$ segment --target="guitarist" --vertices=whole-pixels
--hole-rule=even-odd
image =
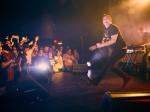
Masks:
[[[143,40],[142,44],[145,46],[146,50],[146,51],[142,58],[143,68],[145,71],[147,68],[146,59],[150,51],[150,33],[148,32],[146,32],[144,27],[140,27],[138,30],[139,34],[142,36]],[[149,61],[150,61],[150,60],[149,59]]]
[[[124,82],[122,87],[124,88],[127,84],[131,77],[132,76],[130,76],[118,68],[114,66],[117,62],[118,61],[126,55],[126,44],[121,33],[119,29],[116,25],[112,24],[112,19],[110,15],[104,14],[103,17],[103,25],[105,26],[104,33],[103,33],[105,38],[109,38],[108,41],[104,42],[103,43],[104,39],[103,39],[101,43],[95,43],[97,44],[92,46],[88,49],[92,51],[96,49],[97,48],[102,48],[106,46],[109,46],[112,50],[112,52],[105,63],[101,73],[94,79],[92,79],[88,78],[89,81],[96,86],[97,86],[99,82],[100,82],[110,69],[114,72],[116,73],[123,78]]]

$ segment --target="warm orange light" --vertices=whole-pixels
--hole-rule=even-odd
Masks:
[[[62,45],[62,42],[58,42],[58,45]]]

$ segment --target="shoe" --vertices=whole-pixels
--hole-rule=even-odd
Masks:
[[[94,85],[97,86],[98,84],[98,82],[96,80],[92,79],[91,80],[88,76],[88,81]]]
[[[123,89],[125,87],[131,78],[132,77],[128,75],[124,80],[124,83],[122,87]]]

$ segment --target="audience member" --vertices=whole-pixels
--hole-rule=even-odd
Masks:
[[[77,50],[74,50],[74,54],[73,54],[75,59],[74,64],[78,64],[79,58],[79,52],[78,54]]]
[[[40,49],[37,56],[35,58],[35,63],[34,64],[35,66],[43,62],[45,62],[45,58],[43,54],[43,49]]]
[[[73,63],[75,59],[74,58],[74,57],[71,53],[71,49],[69,48],[68,47],[67,51],[63,56],[64,66],[64,70],[67,71],[71,72],[73,68]]]
[[[46,45],[44,48],[43,55],[45,58],[48,58],[49,48],[50,47]]]
[[[53,68],[54,69],[53,67],[55,66],[55,62],[53,57],[52,56],[52,52],[49,52],[48,54],[48,58],[46,58],[46,60],[51,70],[49,71],[52,73],[54,72]]]
[[[63,47],[60,47],[59,50],[61,56],[63,56]]]
[[[57,54],[54,58],[54,59],[56,63],[55,65],[58,69],[58,71],[62,71],[63,69],[63,61],[62,57],[59,50],[58,52],[57,50]]]
[[[8,75],[7,69],[9,66],[13,61],[12,59],[6,60],[6,58],[2,55],[4,51],[2,50],[2,46],[0,46],[0,95],[4,93],[5,92],[7,83]]]
[[[0,83],[0,95],[8,88],[9,90],[11,82],[17,82],[19,81],[19,77],[21,77],[20,79],[21,81],[23,77],[20,76],[30,75],[30,67],[31,63],[34,67],[35,66],[43,62],[48,64],[50,69],[50,73],[58,72],[62,70],[63,70],[64,67],[66,71],[72,71],[73,63],[74,63],[78,64],[79,56],[79,55],[76,50],[73,55],[71,52],[71,50],[69,46],[67,50],[67,51],[63,56],[63,47],[58,48],[57,51],[55,45],[52,45],[52,48],[49,48],[50,44],[48,47],[48,45],[44,46],[44,50],[42,49],[38,49],[37,40],[38,42],[39,38],[37,35],[35,38],[34,44],[33,41],[28,42],[30,40],[26,37],[22,37],[22,39],[19,43],[19,36],[15,35],[12,35],[11,39],[9,41],[9,37],[7,36],[6,40],[3,44],[0,40]]]
[[[32,60],[31,61],[32,57],[32,53],[36,45],[38,40],[39,40],[39,36],[36,36],[35,39],[35,41],[32,48],[30,49],[28,45],[27,44],[25,48],[24,49],[24,50],[26,54],[27,63],[28,67],[28,72],[30,72],[30,67]]]

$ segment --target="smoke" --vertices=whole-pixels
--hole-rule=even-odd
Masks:
[[[150,17],[147,15],[149,15],[149,11],[150,3],[148,0],[140,1],[142,0],[120,0],[119,5],[118,2],[116,3],[117,0],[114,1],[110,0],[109,5],[109,13],[112,17],[113,19],[113,23],[117,25],[120,29],[127,44],[128,45],[137,45],[142,42],[142,37],[138,34],[138,30],[141,26],[145,27],[146,31],[150,31],[150,27],[149,29],[150,23],[149,21]]]

